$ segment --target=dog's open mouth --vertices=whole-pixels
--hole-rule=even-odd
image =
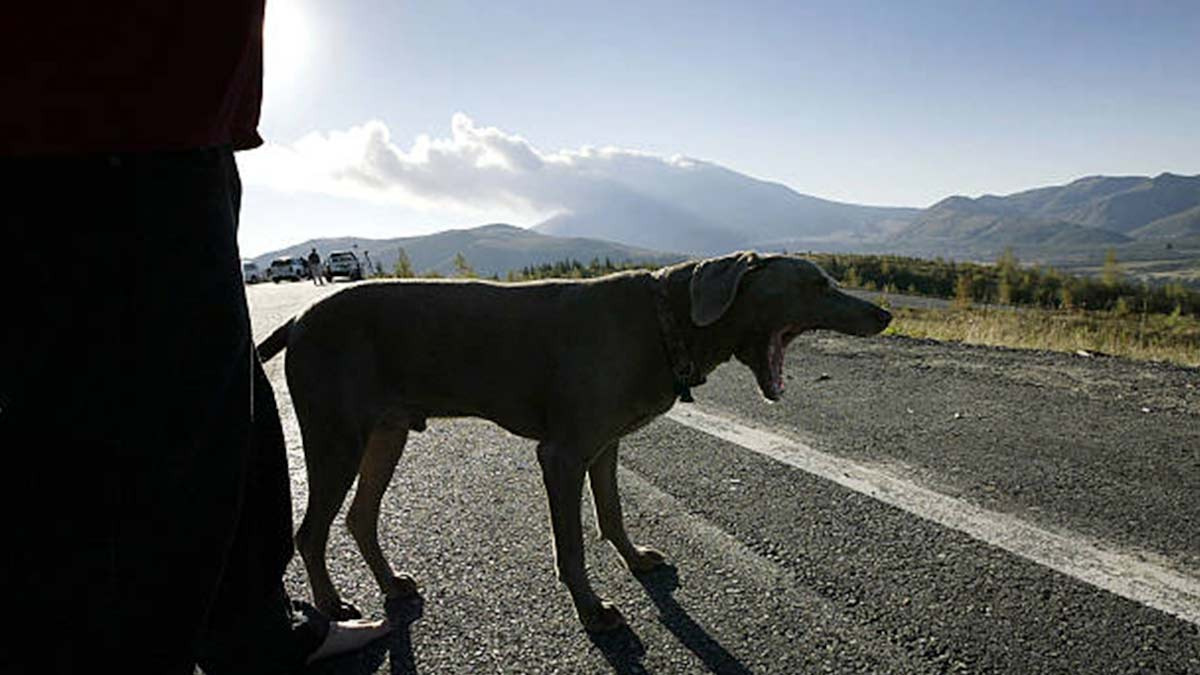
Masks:
[[[780,399],[785,388],[783,373],[784,357],[786,349],[790,342],[804,331],[800,326],[784,326],[765,336],[764,344],[755,348],[756,353],[747,365],[751,366],[763,396],[769,400],[775,401]]]

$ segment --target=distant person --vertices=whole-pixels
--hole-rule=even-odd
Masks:
[[[0,24],[0,177],[5,193],[1,222],[8,270],[30,283],[0,297],[0,315],[10,318],[0,330],[0,513],[5,531],[0,583],[7,618],[0,673],[193,673],[197,663],[207,674],[295,672],[310,660],[361,647],[389,630],[385,622],[331,622],[316,613],[298,611],[285,594],[282,576],[293,554],[290,486],[286,449],[271,387],[254,350],[236,240],[242,192],[233,151],[257,147],[262,84],[263,0],[233,3],[136,1],[117,3],[71,3],[69,12],[52,3],[17,3]],[[194,263],[188,274],[178,274],[173,250],[189,251]],[[55,250],[68,265],[45,266],[44,251]],[[96,283],[120,275],[121,285]]]
[[[314,246],[307,258],[307,265],[309,273],[315,285],[323,285],[321,269],[321,259],[317,251]]]

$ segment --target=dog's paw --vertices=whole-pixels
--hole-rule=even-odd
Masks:
[[[392,578],[385,593],[388,600],[402,600],[417,595],[418,589],[416,582],[410,575],[404,574],[395,574]]]
[[[664,554],[656,549],[642,546],[634,546],[635,554],[625,558],[626,564],[631,571],[635,573],[649,572],[664,564],[666,559]]]
[[[587,631],[595,633],[601,633],[613,631],[625,625],[625,621],[619,610],[610,602],[601,600],[598,604],[586,609],[581,608],[577,610],[581,622]]]

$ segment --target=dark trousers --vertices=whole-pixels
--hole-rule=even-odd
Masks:
[[[271,388],[254,353],[236,239],[241,190],[231,150],[214,148],[183,152],[56,158],[0,158],[0,220],[3,224],[4,289],[0,293],[0,533],[4,542],[0,576],[10,626],[0,658],[0,672],[34,672],[190,672],[197,661],[206,672],[290,672],[323,640],[327,625],[294,612],[283,591],[282,574],[294,550],[286,450]]]

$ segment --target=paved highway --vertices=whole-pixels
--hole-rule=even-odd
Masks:
[[[749,372],[734,362],[724,366],[686,403],[624,441],[619,475],[628,526],[635,539],[667,552],[670,567],[634,578],[602,541],[588,540],[588,565],[596,589],[621,607],[629,627],[612,635],[590,636],[578,626],[566,592],[554,579],[547,510],[533,444],[480,420],[432,420],[427,431],[413,435],[383,505],[381,542],[396,567],[417,577],[421,599],[387,608],[347,532],[336,525],[330,547],[330,567],[345,598],[374,615],[390,612],[396,633],[363,653],[321,665],[325,673],[472,673],[1133,672],[1200,673],[1200,371],[1107,358],[970,347],[896,338],[860,339],[817,333],[796,340],[788,352],[786,400],[772,406],[761,399]],[[259,338],[310,301],[343,285],[282,284],[248,288],[255,333]],[[306,503],[303,455],[283,376],[282,357],[268,364],[288,435],[296,522]],[[297,558],[286,580],[295,596],[308,597],[304,571]],[[595,523],[585,497],[584,523]]]

